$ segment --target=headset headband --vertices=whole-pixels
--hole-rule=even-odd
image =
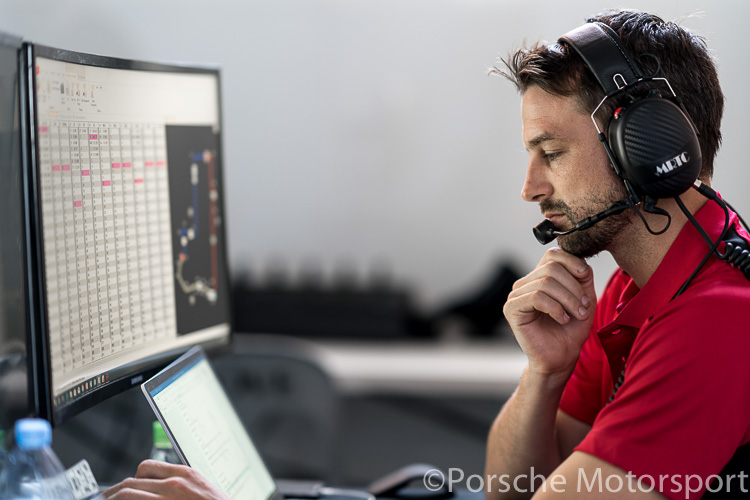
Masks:
[[[561,36],[558,41],[567,43],[577,52],[591,70],[608,97],[610,97],[620,91],[626,86],[634,83],[640,79],[642,74],[638,67],[626,54],[620,43],[619,38],[612,28],[602,23],[587,23]]]

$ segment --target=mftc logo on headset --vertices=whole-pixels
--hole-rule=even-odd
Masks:
[[[656,168],[655,175],[659,176],[682,166],[690,161],[690,158],[687,152],[684,152],[679,155],[665,162],[661,166],[657,165]]]

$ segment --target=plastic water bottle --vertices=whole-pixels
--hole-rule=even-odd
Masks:
[[[157,460],[173,464],[182,464],[182,463],[178,455],[174,449],[164,429],[159,421],[153,421],[153,447],[150,456],[151,459]]]
[[[51,426],[47,421],[39,419],[23,419],[16,422],[15,427],[16,446],[7,454],[0,477],[0,500],[7,500],[73,500],[73,494],[60,461],[50,447],[52,438]]]

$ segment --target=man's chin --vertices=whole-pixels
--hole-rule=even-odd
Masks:
[[[558,236],[558,244],[561,249],[577,257],[587,259],[597,255],[606,249],[602,245],[588,237],[583,231],[579,232],[578,231],[568,235]]]

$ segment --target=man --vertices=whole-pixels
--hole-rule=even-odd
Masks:
[[[750,371],[745,360],[750,350],[750,336],[742,313],[750,304],[750,285],[741,271],[712,256],[700,267],[710,247],[673,198],[658,199],[658,210],[644,208],[649,199],[640,196],[640,203],[584,229],[559,237],[559,247],[547,250],[536,269],[515,283],[503,311],[529,362],[516,391],[503,407],[489,433],[485,483],[488,499],[525,498],[698,498],[708,490],[738,495],[750,491],[750,481],[745,473],[716,477],[737,452],[739,462],[750,438]],[[571,44],[564,42],[519,49],[506,62],[507,70],[495,69],[515,83],[522,96],[523,141],[530,155],[522,199],[538,203],[543,214],[561,232],[623,200],[632,200],[630,186],[614,170],[596,127],[607,133],[610,120],[653,89],[669,101],[674,99],[663,80],[633,85],[607,99],[592,120],[591,116],[606,94],[600,82]],[[618,35],[624,51],[645,73],[666,78],[696,126],[702,159],[698,178],[708,186],[719,144],[723,99],[715,67],[703,40],[678,25],[641,12],[619,10],[587,20],[608,26]],[[679,200],[714,242],[724,230],[725,213],[716,202],[687,187]],[[610,252],[619,266],[597,303],[592,270],[583,259],[603,251]],[[749,239],[732,212],[728,223],[744,240]]]

